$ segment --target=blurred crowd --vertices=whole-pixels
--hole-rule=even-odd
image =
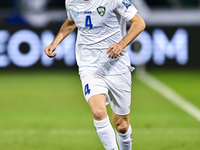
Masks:
[[[64,8],[64,4],[65,0],[8,0],[4,1],[0,1],[0,8],[15,8],[19,7],[19,4],[22,3],[28,3],[25,5],[32,5],[34,3],[39,6],[40,5],[44,4],[49,8]],[[183,7],[195,7],[200,5],[200,0],[144,0],[148,3],[147,4],[153,7],[163,6],[172,7],[176,6]]]
[[[151,6],[152,7],[157,7],[161,6],[168,7],[181,7],[179,8],[184,7],[199,7],[200,5],[200,0],[145,0],[147,4]]]
[[[16,7],[15,8],[19,7],[20,2],[21,3],[25,3],[29,4],[29,3],[33,4],[31,3],[37,3],[35,4],[39,5],[43,3],[45,3],[48,7],[53,8],[64,8],[64,5],[63,5],[65,1],[66,0],[8,0],[4,1],[0,1],[0,6],[1,10],[3,8],[12,8]]]
[[[26,25],[28,24],[34,27],[43,27],[49,23],[50,22],[55,20],[62,21],[67,17],[62,15],[65,13],[65,0],[7,0],[5,1],[0,1],[0,26],[4,24],[9,25],[14,25],[12,24],[21,25]]]
[[[65,5],[65,0],[1,0],[0,3],[0,26],[11,25],[15,24],[15,25],[19,24],[20,25],[30,25],[34,27],[44,27],[50,23],[53,22],[63,22],[66,18]],[[200,8],[200,0],[129,0],[133,2],[142,1],[144,1],[151,8]]]

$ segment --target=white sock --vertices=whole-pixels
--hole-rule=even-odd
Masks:
[[[132,129],[130,124],[129,127],[127,131],[125,131],[127,132],[123,134],[116,131],[117,135],[117,140],[120,150],[132,150]]]
[[[108,150],[118,150],[118,148],[116,142],[115,133],[110,123],[109,118],[110,117],[108,117],[100,121],[98,121],[94,120],[94,124],[96,129],[96,131],[100,139],[103,144],[105,149]]]

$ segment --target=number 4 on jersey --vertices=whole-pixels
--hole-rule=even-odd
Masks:
[[[85,27],[90,27],[91,30],[93,26],[91,19],[91,16],[89,14],[87,17],[86,15],[85,23]]]
[[[89,95],[91,90],[89,88],[89,84],[86,84],[85,87],[84,92],[85,90],[85,95],[89,94],[87,95]]]

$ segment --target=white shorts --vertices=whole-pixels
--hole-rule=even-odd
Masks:
[[[86,71],[88,72],[82,72],[81,71],[80,76],[82,83],[82,85],[83,93],[87,102],[88,102],[89,98],[95,95],[101,94],[105,94],[106,98],[106,104],[110,104],[111,107],[114,112],[119,115],[126,115],[130,113],[131,97],[131,73],[129,70],[127,73],[118,75],[104,76],[91,71]]]

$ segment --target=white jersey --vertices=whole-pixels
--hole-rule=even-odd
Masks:
[[[137,12],[137,9],[127,0],[87,0],[89,1],[81,0],[66,0],[66,8],[69,20],[74,21],[78,28],[78,32],[76,44],[76,57],[77,63],[79,67],[79,73],[86,70],[90,70],[106,75],[113,75],[126,73],[128,69],[134,70],[130,65],[130,61],[127,48],[125,48],[121,54],[115,59],[108,58],[108,54],[106,54],[107,50],[112,44],[120,42],[122,38],[126,35],[126,22],[132,19]]]

